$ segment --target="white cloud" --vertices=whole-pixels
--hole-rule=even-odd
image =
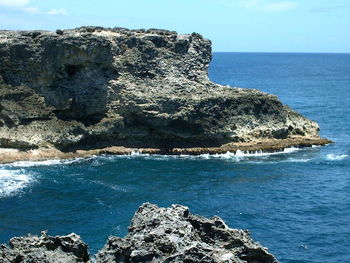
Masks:
[[[0,0],[0,6],[13,7],[22,7],[27,5],[30,1],[31,0]]]
[[[22,10],[29,13],[36,14],[40,13],[38,8],[36,7],[24,7]]]
[[[270,12],[281,12],[288,11],[294,9],[298,7],[299,3],[295,2],[288,1],[284,1],[282,2],[278,2],[269,4],[264,7],[265,11]]]
[[[28,5],[30,2],[30,0],[0,0],[0,6],[23,11],[29,13],[36,14],[40,13],[38,8],[29,6]]]
[[[258,5],[260,1],[258,0],[248,0],[247,2],[246,0],[245,7],[248,8],[254,8]]]
[[[295,9],[299,6],[299,2],[289,1],[275,1],[273,2],[265,0],[247,0],[244,2],[244,6],[249,9],[253,9],[266,12],[283,12]]]
[[[28,13],[35,14],[44,14],[38,9],[40,8],[29,6],[31,0],[0,0],[0,7],[10,8],[16,10],[17,10]],[[51,15],[68,15],[68,13],[64,8],[60,8],[56,9],[55,8],[46,12],[46,14]]]
[[[62,15],[67,16],[68,14],[68,12],[63,8],[59,8],[61,9],[52,9],[47,12],[47,14],[52,15]]]

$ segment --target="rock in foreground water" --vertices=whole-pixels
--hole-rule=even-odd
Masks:
[[[115,237],[113,236],[109,238],[106,245],[96,256],[96,263],[123,262],[191,262],[195,263],[206,262],[227,262],[272,263],[277,262],[273,255],[269,254],[266,249],[251,239],[247,231],[229,228],[219,217],[214,217],[210,219],[191,214],[188,208],[180,205],[174,205],[169,208],[161,208],[152,204],[146,203],[138,209],[132,220],[128,235],[124,238]]]
[[[97,254],[94,259],[89,258],[87,246],[77,235],[73,234],[66,236],[49,236],[44,233],[40,237],[36,236],[16,237],[10,240],[10,248],[4,245],[0,246],[0,263],[28,263],[39,262],[52,263],[85,262],[108,263],[150,262],[155,263],[168,262],[179,263],[183,262],[196,263],[278,263],[275,257],[257,242],[253,241],[247,231],[229,228],[222,219],[216,216],[210,219],[191,214],[186,206],[174,205],[168,208],[161,208],[153,204],[144,203],[136,212],[133,218],[127,235],[123,238],[111,236],[105,245]]]

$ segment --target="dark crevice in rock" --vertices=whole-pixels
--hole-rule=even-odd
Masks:
[[[110,134],[109,136],[103,136],[99,135],[93,136],[89,136],[73,144],[62,147],[59,145],[56,146],[58,149],[64,152],[70,152],[78,150],[84,150],[101,149],[114,146],[120,146],[132,148],[156,148],[160,150],[163,154],[170,154],[173,148],[182,148],[205,147],[219,147],[226,140],[210,139],[210,138],[205,141],[200,139],[195,140],[186,138],[172,137],[166,134],[163,135],[163,137],[159,136],[160,132],[153,130],[153,137],[144,136],[138,137],[137,136],[120,138],[119,136],[114,136]],[[231,140],[227,140],[226,142],[231,142]]]
[[[34,144],[31,144],[25,141],[18,139],[20,140],[12,140],[5,138],[0,138],[0,143],[1,147],[6,148],[14,148],[23,151],[35,149],[37,149],[40,147]]]
[[[12,128],[16,126],[16,124],[10,117],[5,114],[0,114],[0,118],[2,125],[0,126],[5,126],[6,124],[6,127]]]
[[[67,76],[72,77],[76,74],[82,70],[83,66],[81,65],[66,65],[65,68],[65,72],[69,75]]]
[[[21,125],[27,125],[33,122],[38,121],[47,121],[51,119],[52,118],[44,118],[36,117],[38,118],[33,118],[21,119],[20,122]]]
[[[85,116],[82,118],[73,117],[72,110],[70,109],[68,110],[55,110],[53,111],[58,119],[65,121],[77,121],[83,123],[85,126],[89,126],[94,125],[98,123],[104,118],[106,117],[106,114],[105,113],[101,113],[92,115]],[[74,105],[74,103],[71,104]]]

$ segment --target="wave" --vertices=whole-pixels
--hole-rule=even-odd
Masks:
[[[135,150],[136,151],[133,150],[130,155],[133,156],[150,156],[150,154],[147,154],[141,152],[143,151],[139,151]]]
[[[267,156],[276,155],[293,153],[301,150],[301,148],[289,147],[291,148],[286,148],[282,151],[272,152],[257,151],[252,152],[248,151],[246,152],[238,150],[237,151],[234,155],[240,157],[248,157],[253,156],[251,157]]]
[[[32,175],[23,173],[21,170],[15,170],[17,171],[11,170],[0,170],[0,198],[7,197],[18,194],[24,188],[28,187],[29,185],[33,183],[34,179]]]
[[[20,161],[8,164],[4,164],[3,167],[14,167],[25,168],[38,166],[42,166],[63,165],[75,163],[79,162],[82,160],[84,160],[84,158],[76,158],[72,159],[63,159],[65,160],[59,159],[53,159],[41,161]]]
[[[241,160],[245,158],[254,157],[267,157],[277,155],[290,154],[302,150],[302,148],[290,147],[291,148],[286,148],[282,151],[273,152],[255,151],[245,151],[237,150],[235,153],[228,151],[226,153],[216,154],[209,154],[191,155],[187,154],[175,155],[164,155],[154,154],[156,155],[145,154],[139,151],[133,151],[130,155],[118,156],[118,158],[142,157],[153,159],[168,159],[170,158],[177,159],[230,159]]]
[[[96,180],[91,180],[90,182],[94,184],[99,185],[106,187],[115,191],[122,192],[127,192],[127,190],[117,185],[109,184],[102,181]]]
[[[327,154],[326,159],[330,161],[337,161],[346,159],[349,156],[346,154]]]
[[[132,151],[132,153],[127,155],[102,155],[96,157],[99,159],[101,158],[110,160],[117,159],[122,159],[127,158],[125,159],[136,158],[142,158],[154,160],[159,160],[182,159],[186,159],[195,160],[202,159],[206,160],[211,159],[217,159],[237,161],[244,161],[248,159],[259,159],[260,157],[264,158],[271,156],[275,156],[294,153],[295,152],[304,150],[301,148],[291,147],[289,148],[285,148],[284,150],[275,152],[253,151],[245,151],[237,150],[235,153],[228,151],[226,153],[216,154],[208,154],[192,155],[188,154],[172,155],[148,154],[143,153],[140,151]],[[306,162],[310,160],[298,159],[294,159],[290,162]]]
[[[290,147],[292,148],[286,148],[282,151],[272,152],[256,151],[250,152],[252,151],[245,151],[237,150],[236,153],[231,152],[227,151],[226,153],[220,154],[203,154],[196,156],[192,156],[194,157],[208,159],[213,158],[232,159],[232,158],[239,159],[247,157],[263,157],[275,155],[288,154],[301,150],[300,148]],[[185,155],[185,157],[189,157],[189,155]],[[182,156],[184,155],[180,155],[180,157]]]
[[[26,168],[44,166],[67,165],[75,163],[80,163],[84,161],[97,160],[99,164],[100,161],[107,160],[119,159],[128,158],[147,158],[155,160],[174,159],[216,159],[233,160],[240,161],[252,158],[256,158],[273,156],[277,155],[290,154],[299,151],[303,150],[303,148],[289,147],[291,148],[286,148],[282,151],[273,152],[255,151],[245,151],[237,150],[235,153],[228,151],[226,153],[218,154],[211,154],[189,155],[185,154],[179,155],[171,155],[149,154],[143,153],[140,151],[133,151],[128,155],[95,155],[88,157],[83,158],[65,159],[53,159],[41,161],[20,161],[8,164],[0,165],[0,167],[5,168]],[[295,159],[297,160],[292,161],[305,161],[303,160]]]

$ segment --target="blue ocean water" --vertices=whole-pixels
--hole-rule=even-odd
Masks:
[[[281,262],[292,263],[350,262],[350,143],[350,54],[283,54],[261,53],[214,53],[210,71],[210,80],[227,85],[254,88],[278,95],[282,101],[306,116],[318,122],[321,127],[321,135],[335,141],[332,145],[302,149],[290,149],[278,154],[205,155],[197,157],[183,156],[179,157],[134,155],[130,156],[102,156],[68,161],[22,162],[0,166],[0,243],[7,242],[10,237],[30,233],[37,234],[46,229],[53,235],[74,232],[82,236],[83,240],[89,244],[92,254],[101,248],[109,234],[125,236],[130,219],[138,206],[145,202],[151,202],[163,206],[178,203],[189,206],[192,212],[206,216],[220,215],[231,227],[251,230],[253,238],[269,248]]]

